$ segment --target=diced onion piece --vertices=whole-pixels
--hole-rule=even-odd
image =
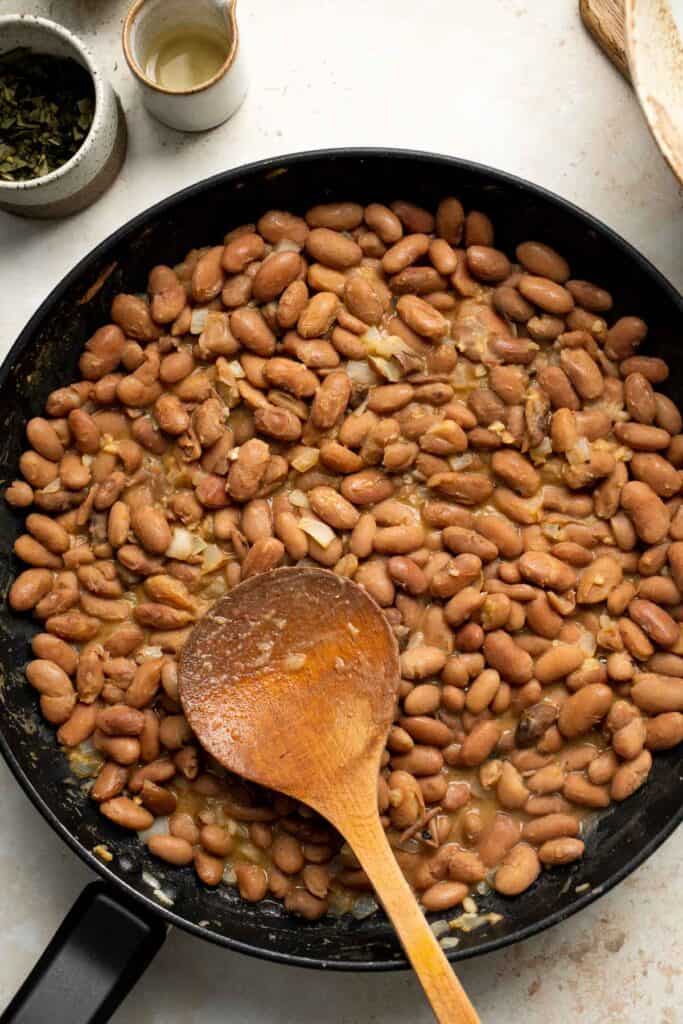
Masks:
[[[298,243],[291,239],[283,238],[277,242],[273,250],[274,253],[287,252],[301,252],[301,247]]]
[[[552,444],[550,439],[547,435],[536,448],[531,449],[530,454],[533,462],[537,464],[545,462],[546,458],[552,453]]]
[[[362,895],[355,900],[351,909],[351,915],[357,920],[361,920],[371,916],[378,910],[378,904],[372,896],[368,895]]]
[[[208,544],[204,550],[201,571],[202,574],[210,573],[214,571],[227,561],[227,555],[217,544]]]
[[[600,410],[604,412],[615,422],[622,422],[630,418],[629,412],[624,407],[623,402],[612,400],[603,397],[592,403],[592,407]]]
[[[62,483],[60,477],[58,476],[44,487],[40,490],[42,494],[47,494],[54,493],[62,489]]]
[[[582,632],[582,633],[577,642],[577,646],[581,647],[585,651],[588,658],[592,659],[595,653],[597,644],[595,636],[587,630]],[[602,628],[614,628],[615,624],[609,619],[607,626],[603,625]]]
[[[471,464],[473,460],[473,455],[469,452],[459,454],[449,457],[448,461],[452,470],[457,472]]]
[[[214,577],[207,585],[203,587],[202,594],[205,599],[210,600],[214,600],[223,596],[228,591],[227,583],[223,575],[219,574]]]
[[[166,557],[183,561],[188,559],[194,555],[202,552],[207,547],[206,543],[202,538],[183,527],[175,527],[173,531],[171,543],[165,552]]]
[[[369,393],[367,393],[365,397],[361,402],[354,410],[353,415],[358,416],[362,415],[366,410],[369,403]]]
[[[450,376],[450,382],[455,389],[462,389],[472,384],[475,380],[473,366],[469,360],[459,360]],[[456,347],[461,348],[457,344]]]
[[[174,900],[169,896],[164,891],[158,888],[154,890],[152,894],[158,902],[165,906],[170,907],[174,905]]]
[[[360,340],[365,344],[370,354],[381,356],[386,358],[390,358],[398,353],[414,353],[410,347],[403,339],[396,335],[392,335],[380,332],[376,326],[371,326],[364,334],[360,336]]]
[[[544,488],[540,488],[537,494],[526,500],[524,504],[535,517],[537,520],[540,519],[543,507],[543,494]]]
[[[256,864],[261,864],[263,855],[261,850],[260,850],[250,842],[243,842],[240,847],[240,857],[248,860]]]
[[[433,921],[429,926],[435,937],[439,938],[444,935],[449,931],[449,924],[444,920]]]
[[[229,314],[215,310],[208,310],[206,317],[204,327],[200,333],[199,342],[200,349],[211,349],[212,345],[218,345],[225,342],[229,342],[232,338],[229,325]]]
[[[288,493],[289,502],[295,507],[300,508],[309,508],[310,504],[306,494],[301,489],[294,489]]]
[[[460,930],[467,933],[489,922],[488,921],[488,915],[482,915],[464,912],[449,922],[450,928]],[[444,938],[440,943],[446,942],[450,940]],[[460,940],[454,937],[455,941],[454,946]]]
[[[81,743],[69,753],[69,762],[72,773],[78,778],[87,779],[94,778],[99,772],[104,761],[104,755],[95,749],[91,739],[87,739]]]
[[[207,307],[197,307],[192,310],[190,325],[190,333],[194,335],[198,335],[202,333],[206,325],[209,311]]]
[[[372,344],[371,354],[389,359],[399,353],[411,352],[412,350],[397,336],[388,335],[381,338],[379,341]]]
[[[544,522],[541,527],[543,534],[555,542],[558,542],[562,540],[564,532],[564,526],[562,523]]]
[[[233,360],[227,364],[235,379],[242,379],[246,377],[246,374],[241,364],[238,360]]]
[[[296,454],[291,459],[291,466],[298,472],[302,473],[307,471],[317,464],[319,457],[319,449],[313,447],[301,446],[296,450]]]
[[[142,648],[140,652],[143,657],[153,659],[159,658],[163,656],[163,651],[161,647],[157,646],[146,646]]]
[[[299,526],[305,533],[316,541],[321,547],[326,548],[335,540],[336,535],[332,529],[324,522],[311,516],[302,516],[299,522]]]
[[[175,527],[173,531],[171,543],[166,552],[167,557],[177,559],[184,560],[191,556],[193,549],[193,536],[191,532],[185,528],[181,527]]]
[[[573,465],[583,463],[590,461],[591,455],[591,448],[589,442],[585,437],[579,437],[575,444],[566,453],[566,457],[568,462]]]
[[[146,841],[151,836],[157,834],[168,834],[168,816],[162,816],[156,818],[151,826],[147,829],[137,832],[142,841]],[[156,889],[159,885],[158,880],[150,875],[148,880],[143,875],[143,880],[151,887]]]
[[[633,450],[625,446],[619,446],[612,450],[612,452],[617,462],[627,462],[631,460],[633,456]]]
[[[373,355],[368,355],[368,362],[373,370],[382,377],[392,382],[396,382],[402,379],[403,373],[398,363],[390,359]]]
[[[237,379],[233,377],[228,369],[222,374],[219,372],[214,383],[214,386],[219,397],[230,411],[234,409],[239,405],[241,398],[238,387]]]
[[[380,377],[374,372],[372,368],[366,360],[349,360],[346,367],[347,374],[352,381],[357,384],[371,386],[380,383]]]
[[[372,345],[380,341],[381,337],[382,337],[379,330],[376,326],[372,325],[367,330],[361,337],[361,340],[368,344],[368,346]]]
[[[235,870],[232,864],[227,863],[223,872],[222,879],[226,884],[233,885],[236,883],[237,878]]]

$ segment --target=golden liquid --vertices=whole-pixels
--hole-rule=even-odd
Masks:
[[[164,89],[180,92],[197,87],[212,78],[224,63],[228,54],[227,40],[221,39],[217,32],[200,26],[179,25],[153,40],[145,64],[147,76]]]

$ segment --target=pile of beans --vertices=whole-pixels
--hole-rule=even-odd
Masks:
[[[379,778],[379,810],[398,860],[427,910],[449,910],[486,882],[509,897],[529,888],[541,871],[582,857],[586,816],[630,795],[646,782],[654,752],[683,740],[683,593],[682,420],[676,406],[656,388],[669,372],[660,359],[636,355],[647,325],[633,315],[608,323],[612,296],[598,285],[573,277],[563,256],[538,241],[521,242],[512,258],[497,248],[489,218],[449,196],[433,213],[404,201],[363,207],[349,201],[317,206],[301,217],[275,209],[227,234],[222,245],[191,251],[180,265],[152,268],[146,295],[117,294],[107,323],[92,335],[80,360],[81,380],[50,393],[44,416],[29,420],[19,479],[5,491],[9,504],[29,512],[14,551],[28,565],[11,587],[10,605],[42,622],[26,673],[67,754],[95,759],[91,795],[110,822],[143,833],[151,853],[177,866],[192,864],[205,886],[235,881],[244,899],[280,898],[290,910],[311,919],[353,907],[372,887],[351,852],[329,826],[300,804],[227,775],[200,750],[179,706],[176,658],[194,622],[227,590],[249,576],[285,564],[318,564],[362,583],[384,610],[401,644],[402,682]]]

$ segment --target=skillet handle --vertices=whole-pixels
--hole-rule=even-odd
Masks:
[[[161,919],[120,896],[102,882],[95,882],[88,885],[79,896],[30,974],[0,1018],[0,1024],[42,1024],[49,1021],[59,1024],[105,1024],[145,970],[165,940],[166,928]]]

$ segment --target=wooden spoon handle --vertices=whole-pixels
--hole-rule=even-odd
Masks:
[[[480,1024],[480,1019],[431,930],[394,856],[378,818],[371,817],[346,823],[345,836],[374,887],[399,936],[405,951],[421,983],[438,1021],[442,1024]]]

